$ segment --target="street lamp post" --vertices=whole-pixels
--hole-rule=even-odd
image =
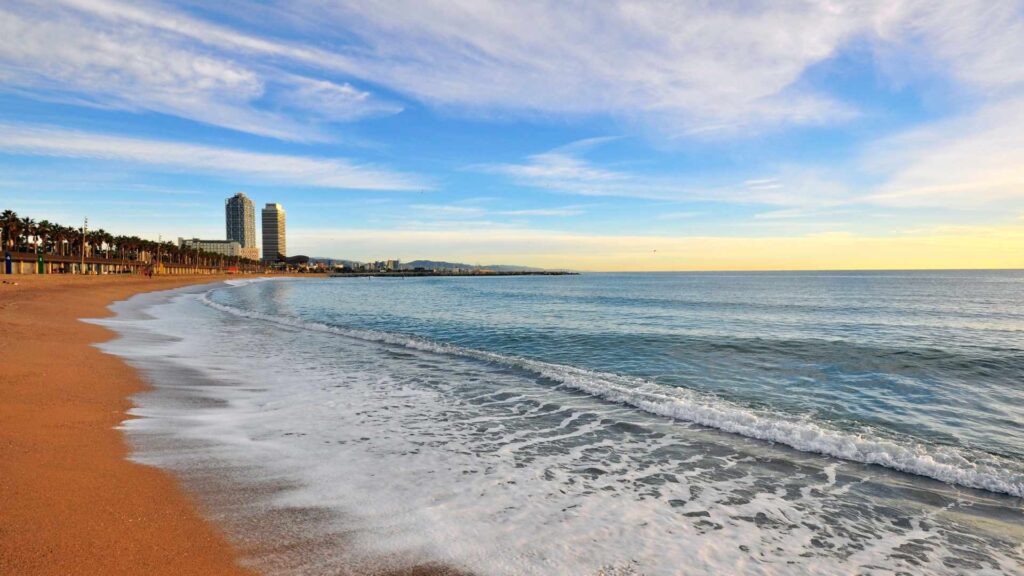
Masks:
[[[88,219],[89,218],[85,217],[83,222],[81,244],[81,255],[80,268],[79,272],[82,274],[85,274],[85,251]]]

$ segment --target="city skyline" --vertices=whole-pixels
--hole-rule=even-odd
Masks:
[[[587,270],[687,270],[1023,267],[1024,261],[1024,11],[1016,1],[931,3],[915,1],[810,4],[784,2],[758,7],[663,5],[612,2],[581,7],[555,3],[516,5],[469,2],[387,4],[292,2],[198,7],[189,3],[61,0],[44,4],[16,0],[0,7],[0,171],[0,205],[63,223],[89,218],[96,226],[148,238],[221,238],[224,200],[240,192],[288,207],[290,253],[368,261],[384,258],[444,260]]]
[[[280,203],[268,202],[261,211],[260,243],[256,242],[256,232],[255,203],[243,192],[239,192],[224,200],[225,212],[225,238],[179,238],[177,243],[202,246],[209,251],[241,256],[253,260],[261,260],[266,263],[272,263],[284,260],[287,256],[286,251],[285,210]]]

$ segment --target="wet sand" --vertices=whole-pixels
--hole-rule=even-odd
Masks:
[[[134,276],[72,276],[0,275],[0,402],[0,574],[35,575],[256,575],[256,571],[239,566],[240,557],[273,569],[273,562],[266,562],[288,538],[263,541],[279,525],[289,525],[278,515],[247,519],[261,524],[260,530],[233,533],[235,542],[201,514],[199,496],[186,491],[183,482],[164,471],[128,461],[129,447],[117,426],[129,417],[130,396],[149,388],[132,367],[92,346],[117,336],[112,331],[79,319],[110,317],[109,304],[140,293],[208,283],[241,276],[175,276],[150,278]],[[430,563],[390,568],[385,560],[379,568],[361,569],[350,566],[329,566],[324,574],[370,573],[375,576],[459,576],[462,572]],[[207,492],[221,490],[222,499],[238,498],[238,486],[210,477],[193,488]],[[317,510],[300,522],[315,522]],[[302,273],[299,277],[324,277]]]
[[[167,473],[127,461],[127,446],[116,426],[126,418],[130,395],[146,388],[136,373],[118,359],[104,354],[89,344],[114,337],[107,329],[77,321],[81,318],[109,316],[108,304],[139,292],[174,288],[192,283],[217,281],[218,277],[25,276],[0,276],[0,280],[19,284],[0,284],[0,548],[0,574],[25,575],[74,574],[224,575],[253,574],[237,565],[237,552],[218,529],[203,519],[194,502]]]

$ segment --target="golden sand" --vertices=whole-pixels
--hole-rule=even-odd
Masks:
[[[217,528],[204,521],[192,500],[180,489],[175,480],[164,472],[127,461],[127,445],[115,427],[127,417],[128,396],[146,387],[134,371],[118,359],[104,354],[89,344],[112,338],[112,332],[77,319],[109,315],[107,305],[136,293],[216,280],[212,277],[27,276],[0,276],[0,310],[0,574],[20,575],[81,574],[215,575],[250,574],[236,564],[236,552]]]

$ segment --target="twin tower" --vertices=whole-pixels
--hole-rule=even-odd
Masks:
[[[228,241],[234,241],[240,244],[244,258],[258,259],[258,250],[256,246],[255,209],[253,201],[241,191],[225,201],[226,235]],[[276,203],[267,203],[262,210],[262,230],[263,262],[270,264],[284,260],[286,256],[286,235],[285,212],[282,206]]]

